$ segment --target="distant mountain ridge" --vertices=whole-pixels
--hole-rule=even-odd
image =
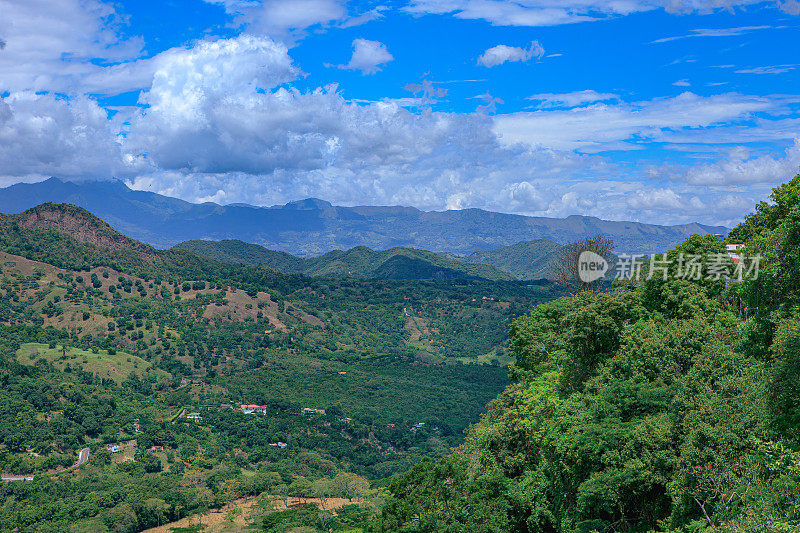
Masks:
[[[403,247],[464,255],[539,239],[549,239],[562,244],[600,233],[614,240],[618,252],[658,252],[674,247],[691,234],[727,233],[727,228],[694,223],[674,226],[663,226],[632,222],[605,221],[594,217],[572,216],[563,219],[506,214],[474,209],[426,212],[412,207],[384,206],[339,207],[325,201],[311,198],[268,208],[237,204],[223,206],[212,203],[196,204],[150,192],[132,190],[120,181],[98,181],[75,183],[52,178],[35,184],[17,184],[0,190],[0,213],[17,213],[46,202],[73,204],[89,210],[126,235],[157,247],[165,248],[189,240],[215,240],[236,239],[303,256],[319,255],[336,249],[347,250],[361,245],[376,250]]]
[[[212,241],[196,240],[177,244],[174,249],[188,250],[222,262],[267,266],[284,273],[297,273],[312,276],[391,279],[443,279],[476,278],[491,280],[512,280],[516,277],[493,266],[474,262],[462,262],[428,251],[398,247],[383,251],[376,251],[364,246],[356,247],[346,251],[335,250],[318,257],[302,258],[283,252],[270,250],[260,246],[236,240]]]

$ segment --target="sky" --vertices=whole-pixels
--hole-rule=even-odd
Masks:
[[[476,208],[538,216],[564,217],[575,214],[660,224],[699,223],[734,225],[774,188],[800,171],[800,0],[401,0],[396,1],[290,0],[0,0],[0,186],[55,177],[75,181],[120,179],[131,187],[200,202],[274,205],[312,196],[340,205],[405,205],[427,210]]]

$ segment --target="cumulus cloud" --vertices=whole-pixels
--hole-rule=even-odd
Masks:
[[[688,199],[683,197],[670,188],[654,188],[656,189],[638,191],[629,197],[627,204],[634,209],[647,210],[663,210],[670,211],[684,209],[687,207],[701,208],[705,207],[699,199],[695,197]]]
[[[121,38],[119,31],[124,22],[110,4],[96,0],[33,0],[22,2],[11,0],[0,0],[0,36],[4,45],[0,57],[0,91],[46,91],[75,92],[86,76],[98,76],[106,69],[98,63],[136,60],[142,53],[143,43],[141,38]],[[106,92],[103,87],[95,87],[100,92]]]
[[[291,99],[292,91],[284,89],[268,94],[259,93],[260,89],[277,87],[296,78],[299,72],[290,59],[286,46],[264,38],[244,35],[237,38],[201,43],[192,49],[174,51],[159,58],[151,87],[140,99],[149,106],[132,124],[127,142],[128,146],[137,146],[161,167],[174,168],[189,165],[213,171],[258,168],[267,160],[274,160],[277,165],[295,146],[290,131],[280,132],[269,129],[284,118],[283,103]],[[278,142],[277,136],[282,134],[283,146],[272,145],[273,151],[259,153],[258,148]]]
[[[136,158],[129,158],[126,163],[116,138],[118,125],[108,119],[107,112],[90,99],[84,97],[69,99],[27,92],[18,92],[0,98],[0,168],[3,174],[24,177],[47,177],[55,175],[73,178],[98,178],[125,177],[138,169]]]
[[[394,59],[383,43],[359,38],[353,41],[353,52],[349,63],[343,65],[339,65],[339,68],[347,70],[359,70],[364,74],[374,74],[381,70],[381,65],[390,62]]]
[[[123,143],[124,153],[148,165],[129,181],[133,186],[197,200],[213,198],[221,201],[272,204],[312,195],[343,203],[352,202],[413,205],[435,209],[449,205],[480,206],[502,209],[536,210],[548,206],[548,180],[561,180],[565,174],[594,165],[582,156],[528,147],[502,147],[492,132],[492,118],[482,114],[459,114],[425,111],[414,114],[391,100],[361,104],[345,100],[333,86],[302,92],[285,85],[297,74],[285,47],[267,39],[251,36],[202,44],[161,57],[151,88],[142,99],[149,107],[132,121]]]
[[[569,0],[413,0],[404,10],[417,15],[436,14],[451,14],[457,18],[486,20],[494,25],[509,26],[548,26],[606,19],[615,16],[622,16],[661,9],[674,14],[709,13],[720,9],[731,10],[736,8],[765,2],[765,0]],[[772,0],[767,3],[777,6],[789,14],[796,14],[800,9],[797,0]]]
[[[687,168],[678,174],[678,178],[694,185],[730,185],[780,182],[800,172],[800,139],[795,139],[793,145],[787,148],[782,156],[770,155],[752,155],[749,149],[742,146],[737,147],[729,151],[724,159],[715,163]]]
[[[545,51],[541,44],[537,41],[533,41],[527,49],[503,45],[498,45],[486,50],[477,60],[478,64],[488,67],[492,67],[500,65],[507,62],[526,62],[532,59],[539,59],[544,55]]]
[[[738,94],[703,97],[688,93],[676,97],[629,103],[612,94],[593,91],[533,95],[539,106],[536,112],[494,116],[483,113],[448,113],[433,111],[427,103],[446,94],[429,79],[408,88],[425,103],[415,114],[395,101],[359,102],[345,99],[335,85],[302,91],[291,86],[303,74],[293,62],[287,46],[264,36],[250,34],[169,50],[147,60],[138,76],[149,78],[140,109],[128,109],[112,118],[89,97],[61,98],[27,92],[12,92],[0,104],[0,168],[21,178],[52,175],[87,178],[125,177],[133,187],[198,201],[239,202],[270,205],[309,196],[321,197],[340,204],[402,204],[423,208],[472,207],[539,215],[592,214],[614,219],[645,219],[651,222],[715,221],[741,216],[743,198],[749,207],[758,198],[749,190],[728,192],[725,206],[714,201],[720,190],[736,180],[731,168],[765,156],[736,156],[727,167],[720,165],[721,178],[688,178],[684,168],[645,176],[635,167],[590,152],[635,147],[640,139],[674,143],[735,142],[739,139],[781,139],[800,125],[787,118],[771,120],[797,102],[784,97],[762,98]],[[791,166],[791,159],[764,176],[760,186]],[[682,202],[691,209],[669,211],[670,202]],[[750,121],[741,131],[730,125],[731,121]],[[670,183],[654,189],[654,178]]]

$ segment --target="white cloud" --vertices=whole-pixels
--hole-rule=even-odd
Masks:
[[[562,94],[545,93],[530,97],[539,102],[539,111],[499,116],[434,112],[427,106],[415,114],[401,107],[412,102],[386,100],[361,103],[344,99],[334,85],[301,92],[290,85],[302,74],[292,60],[287,47],[263,36],[245,35],[236,38],[195,43],[191,48],[169,50],[147,60],[128,64],[149,87],[141,99],[145,109],[126,109],[112,119],[91,99],[17,93],[3,98],[0,107],[0,169],[26,179],[52,175],[86,178],[127,177],[135,187],[190,199],[270,205],[313,195],[341,204],[403,204],[432,210],[460,206],[552,216],[590,214],[615,219],[644,219],[651,223],[733,220],[762,196],[761,185],[788,178],[777,174],[791,167],[791,160],[778,165],[757,182],[727,193],[729,201],[716,203],[717,190],[740,179],[722,164],[722,179],[705,178],[712,186],[696,185],[704,180],[686,177],[686,170],[662,170],[659,178],[672,183],[657,186],[636,164],[615,163],[604,157],[578,153],[636,147],[639,140],[679,143],[749,142],[760,139],[782,139],[800,128],[799,119],[772,119],[797,102],[786,97],[761,98],[738,94],[705,97],[689,94],[628,104],[613,94],[588,90]],[[442,90],[426,79],[415,93],[425,95]],[[665,209],[675,197],[688,208],[680,211]],[[127,77],[122,66],[115,75],[121,80]],[[763,157],[738,157],[745,162]]]
[[[677,81],[672,84],[673,86],[682,87],[687,87],[691,86],[691,84],[687,79],[683,79]]]
[[[674,14],[709,13],[721,9],[729,10],[755,4],[771,4],[779,7],[789,14],[796,14],[800,9],[797,0],[620,0],[413,0],[404,10],[416,15],[437,14],[451,14],[457,18],[486,20],[494,25],[509,26],[547,26],[601,20],[616,16],[622,16],[661,9]]]
[[[135,59],[142,54],[143,41],[139,38],[121,39],[118,30],[124,21],[110,4],[96,0],[31,0],[22,2],[11,0],[0,0],[0,39],[5,43],[0,54],[0,91],[46,91],[75,92],[81,90],[84,78],[99,76],[105,69],[100,62],[117,62]],[[105,92],[103,87],[92,87],[100,92]]]
[[[308,29],[317,26],[323,26],[347,19],[346,0],[205,0],[210,3],[223,5],[227,12],[234,16],[235,22],[239,25],[244,26],[249,33],[266,36],[289,43],[303,36]]]
[[[676,192],[668,188],[657,188],[655,189],[638,191],[630,197],[627,203],[631,207],[636,209],[655,210],[675,210],[680,209],[687,204],[686,200],[681,198]]]
[[[381,65],[390,62],[394,59],[383,43],[359,38],[353,41],[353,54],[348,64],[343,65],[339,65],[339,68],[350,70],[359,70],[364,74],[374,74],[381,70]]]
[[[522,181],[507,184],[500,192],[500,197],[505,199],[508,205],[507,209],[513,212],[540,212],[548,209],[549,203],[547,200],[547,195],[541,186],[538,187],[529,181]]]
[[[259,7],[261,4],[260,0],[203,0],[208,3],[222,6],[228,14],[241,14],[250,9]]]
[[[384,18],[383,12],[389,9],[387,6],[378,6],[361,14],[350,17],[340,24],[340,28],[346,28],[363,25],[363,24]]]
[[[575,91],[567,93],[542,93],[532,95],[526,99],[540,102],[538,108],[563,107],[574,107],[589,103],[613,100],[618,100],[620,96],[610,93],[602,93],[592,90],[584,90],[580,91]]]
[[[731,150],[723,160],[711,164],[692,167],[685,169],[676,177],[694,185],[728,185],[766,183],[774,183],[784,181],[800,172],[800,139],[795,139],[794,144],[787,149],[782,157],[770,154],[752,156],[749,150],[741,146]]]
[[[749,26],[725,28],[695,29],[691,30],[691,33],[685,35],[668,37],[662,38],[652,41],[652,43],[663,43],[688,38],[711,37],[721,37],[738,36],[753,32],[773,28],[770,26],[760,25],[762,26]]]
[[[479,114],[455,114],[424,111],[417,115],[388,100],[361,105],[345,100],[332,86],[303,93],[282,85],[298,74],[284,47],[264,38],[249,37],[201,44],[190,50],[176,51],[160,59],[152,87],[142,98],[150,107],[132,122],[122,146],[127,154],[144,159],[149,167],[130,180],[136,186],[192,199],[224,198],[227,202],[249,202],[269,205],[312,195],[347,204],[358,198],[360,203],[403,204],[438,210],[448,205],[482,206],[497,209],[535,210],[549,205],[548,181],[588,167],[605,168],[602,161],[592,162],[581,156],[542,149],[501,146],[492,131],[492,118]]]
[[[574,150],[589,153],[607,150],[637,149],[639,140],[662,141],[672,131],[678,131],[691,138],[694,128],[707,128],[749,118],[758,113],[782,111],[783,105],[767,98],[732,93],[705,97],[686,92],[675,97],[632,103],[622,102],[613,106],[600,103],[589,106],[563,110],[544,110],[498,115],[495,121],[495,129],[506,145],[520,142],[534,146],[543,146],[561,150]]]
[[[800,15],[800,0],[783,0],[778,3],[780,3],[780,8],[785,12],[791,15]]]
[[[92,100],[84,97],[68,99],[25,92],[16,92],[0,99],[0,164],[3,174],[33,177],[47,177],[55,175],[73,178],[97,178],[124,177],[137,169],[136,160],[132,159],[125,165],[116,135],[118,125],[108,119],[107,113]]]
[[[735,73],[744,74],[780,74],[794,70],[800,65],[796,64],[785,64],[783,65],[778,65],[766,66],[744,69],[736,70]]]
[[[537,41],[533,41],[527,49],[502,45],[495,46],[486,50],[477,60],[478,64],[488,67],[492,67],[500,65],[506,62],[526,62],[532,59],[539,59],[544,55],[545,51],[541,44]]]
[[[286,46],[267,39],[250,36],[241,36],[234,39],[204,42],[189,50],[175,50],[159,57],[151,88],[141,96],[142,102],[149,106],[139,118],[133,121],[127,145],[140,147],[140,151],[167,168],[179,167],[189,164],[196,167],[235,169],[237,165],[259,167],[258,160],[290,157],[277,146],[270,153],[258,153],[254,148],[265,142],[267,136],[289,135],[290,132],[269,132],[269,125],[281,122],[282,102],[292,97],[291,92],[281,88],[275,94],[262,95],[258,89],[277,87],[296,78],[299,72],[289,57]],[[263,120],[264,132],[252,131],[256,120]],[[250,109],[263,103],[264,109]],[[291,139],[284,139],[290,151]],[[187,150],[196,155],[187,159]]]

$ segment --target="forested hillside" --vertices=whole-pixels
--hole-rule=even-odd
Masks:
[[[519,279],[528,280],[547,278],[551,278],[553,265],[558,259],[562,246],[550,239],[540,239],[533,241],[522,241],[512,245],[484,251],[477,251],[458,259],[459,260],[472,263],[484,263],[493,266],[510,273]]]
[[[558,293],[549,284],[476,280],[374,281],[288,276],[268,268],[225,264],[183,250],[160,251],[126,237],[81,208],[46,204],[17,216],[0,216],[0,395],[0,471],[8,478],[36,477],[33,481],[10,481],[1,486],[0,529],[26,531],[137,531],[253,494],[357,497],[350,512],[362,522],[378,508],[383,493],[369,484],[411,467],[427,455],[441,457],[463,440],[463,430],[507,383],[505,332],[512,317]],[[69,471],[83,449],[89,450],[89,461]],[[238,405],[258,405],[258,412],[248,413]],[[338,522],[342,528],[351,527],[354,518]]]
[[[495,267],[475,261],[465,263],[428,251],[397,247],[382,251],[375,251],[363,246],[344,251],[335,250],[314,258],[301,258],[240,241],[229,240],[225,241],[188,241],[175,245],[175,249],[189,250],[219,261],[252,265],[264,265],[285,273],[300,273],[313,276],[378,279],[466,279],[515,280],[515,276]]]
[[[377,528],[383,531],[472,531],[590,532],[631,531],[719,532],[783,532],[800,530],[800,217],[800,176],[774,191],[771,203],[762,203],[729,237],[745,244],[744,256],[762,256],[759,277],[741,283],[705,277],[695,280],[677,276],[682,260],[693,255],[726,257],[724,243],[711,237],[692,237],[669,253],[669,276],[643,274],[640,282],[619,283],[611,293],[583,293],[544,304],[515,321],[511,329],[512,383],[490,406],[480,422],[469,428],[467,440],[453,456],[424,462],[394,479]]]

